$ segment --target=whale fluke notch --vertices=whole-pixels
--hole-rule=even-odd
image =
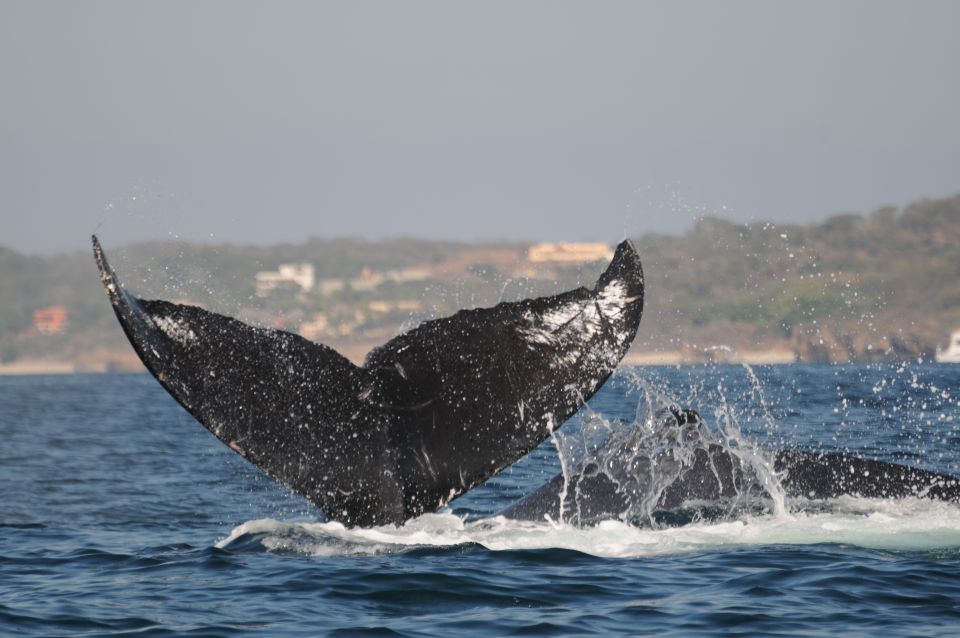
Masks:
[[[644,283],[639,255],[627,240],[618,245],[613,260],[592,289],[581,288],[552,296],[461,311],[447,318],[428,321],[373,350],[360,368],[332,349],[284,331],[257,327],[197,307],[137,298],[123,288],[94,235],[93,248],[100,275],[121,326],[143,363],[169,393],[212,433],[246,459],[317,504],[329,518],[351,526],[397,523],[439,508],[522,457],[568,419],[602,386],[632,344],[642,315]]]

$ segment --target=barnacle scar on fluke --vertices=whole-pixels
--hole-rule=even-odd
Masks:
[[[284,331],[257,327],[195,307],[135,297],[122,286],[94,235],[94,255],[117,318],[142,362],[172,396],[214,435],[252,463],[317,504],[329,518],[352,526],[400,523],[443,506],[525,455],[571,416],[604,384],[629,348],[639,327],[643,306],[644,282],[639,254],[627,240],[621,243],[593,289],[581,288],[551,296],[462,311],[445,318],[425,322],[370,352],[360,368],[328,347]]]

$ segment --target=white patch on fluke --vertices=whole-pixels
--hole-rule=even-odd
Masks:
[[[563,351],[562,362],[568,365],[575,365],[584,355],[598,357],[604,352],[612,352],[607,347],[585,352],[583,347],[598,335],[603,327],[617,322],[628,304],[637,301],[638,297],[628,297],[626,283],[615,279],[598,291],[596,297],[567,303],[539,315],[528,313],[525,318],[529,324],[518,329],[521,335],[532,348],[538,345],[561,346]],[[627,334],[618,332],[614,336],[617,346],[626,340]],[[616,360],[598,362],[607,365],[616,365]]]
[[[196,340],[196,335],[187,323],[181,319],[169,316],[153,316],[152,319],[154,323],[166,336],[184,346],[188,346],[192,342]]]

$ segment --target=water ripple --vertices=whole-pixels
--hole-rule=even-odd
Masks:
[[[322,520],[314,507],[251,468],[205,432],[146,375],[81,376],[0,379],[0,574],[0,634],[39,636],[363,636],[708,634],[761,635],[887,634],[940,635],[955,633],[960,617],[960,506],[916,500],[839,499],[834,503],[799,504],[785,517],[743,511],[736,518],[663,529],[642,529],[611,521],[589,529],[482,519],[558,471],[554,449],[545,447],[455,504],[453,512],[426,516],[401,528],[350,530]],[[721,382],[746,434],[767,443],[865,451],[943,471],[960,467],[960,405],[929,388],[960,388],[960,367],[926,366],[910,368],[792,366],[757,370],[778,423],[772,431],[750,399],[750,382],[737,367],[703,367],[655,372],[677,400],[710,415],[708,389]],[[595,401],[608,414],[631,419],[637,396],[620,376]]]

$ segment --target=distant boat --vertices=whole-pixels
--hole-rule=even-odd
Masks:
[[[935,359],[937,362],[948,363],[960,363],[960,330],[952,332],[948,346],[944,351],[938,348],[935,354]]]

